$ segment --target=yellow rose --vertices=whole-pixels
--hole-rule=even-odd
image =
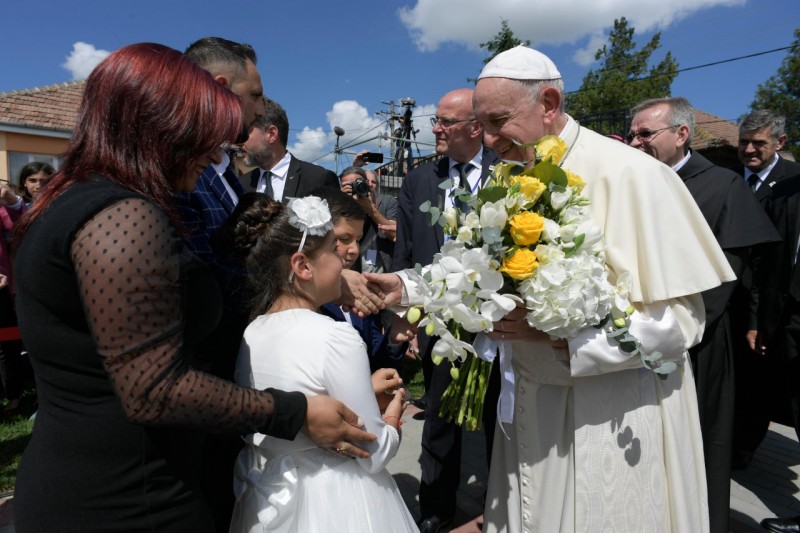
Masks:
[[[585,182],[577,175],[568,170],[564,169],[565,173],[566,173],[568,182],[567,185],[573,188],[579,194],[585,186]]]
[[[510,229],[510,233],[516,245],[529,246],[538,242],[544,227],[544,218],[538,214],[532,212],[524,211],[513,216],[509,221]]]
[[[530,176],[522,175],[518,175],[511,178],[511,183],[512,185],[519,183],[520,187],[520,190],[525,197],[527,203],[532,203],[537,201],[546,188],[546,186],[538,179]]]
[[[557,164],[559,163],[566,152],[567,148],[563,140],[556,136],[551,135],[541,138],[536,144],[536,155],[539,160],[545,160],[550,156],[552,163]]]
[[[538,265],[536,254],[531,250],[524,248],[519,248],[513,254],[504,258],[502,267],[499,270],[506,273],[512,278],[518,280],[523,280],[528,278],[533,275]]]

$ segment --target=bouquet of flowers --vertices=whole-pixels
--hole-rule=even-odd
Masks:
[[[474,195],[461,187],[450,191],[460,208],[444,208],[426,203],[419,208],[430,215],[432,225],[438,223],[443,226],[447,241],[429,266],[409,273],[422,295],[423,304],[408,313],[412,322],[422,317],[419,326],[425,326],[426,333],[439,337],[433,348],[434,363],[451,362],[453,381],[442,398],[441,415],[472,430],[480,428],[486,386],[492,363],[480,359],[472,344],[476,333],[492,331],[492,324],[514,309],[518,302],[526,306],[529,325],[556,338],[568,338],[587,326],[599,326],[629,354],[638,354],[649,368],[661,374],[675,369],[674,363],[661,361],[660,353],[647,354],[627,329],[634,310],[628,300],[629,274],[623,274],[612,285],[606,268],[602,232],[589,216],[589,199],[580,194],[585,184],[581,178],[557,165],[567,151],[564,142],[557,137],[548,136],[535,143],[536,161],[532,168],[525,169],[523,163],[505,162],[494,167],[485,186]],[[440,187],[452,189],[451,179]]]

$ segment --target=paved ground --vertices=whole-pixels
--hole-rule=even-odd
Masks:
[[[773,423],[767,436],[747,469],[734,473],[731,489],[731,531],[737,533],[764,532],[759,523],[762,519],[775,516],[800,516],[800,448],[793,428]],[[454,523],[460,532],[480,531],[470,520],[482,512],[482,501],[487,473],[483,437],[481,433],[465,432],[462,477],[458,498],[459,512]],[[400,450],[389,466],[413,515],[419,517],[417,494],[419,484],[420,468],[418,461],[420,436],[423,422],[414,418],[415,408],[409,408],[404,418],[403,435]]]
[[[764,518],[774,516],[791,516],[800,515],[800,449],[793,429],[773,423],[766,439],[756,454],[751,464],[746,470],[734,473],[731,491],[731,531],[737,533],[764,532],[757,524]],[[456,528],[453,532],[465,533],[480,531],[472,519],[481,513],[487,473],[483,435],[476,432],[465,432],[461,489],[458,494],[459,509],[455,522]],[[397,455],[390,464],[391,471],[413,515],[419,518],[419,507],[417,496],[420,475],[419,456],[419,444],[423,422],[417,409],[410,407],[404,416],[403,439]],[[0,496],[0,533],[14,533],[12,513],[13,498]]]

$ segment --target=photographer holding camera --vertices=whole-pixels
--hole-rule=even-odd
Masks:
[[[397,202],[392,196],[377,193],[377,178],[372,171],[366,171],[358,166],[353,166],[345,169],[340,176],[342,191],[351,195],[362,207],[367,215],[364,226],[363,237],[359,242],[361,258],[360,265],[354,265],[354,269],[363,272],[391,272],[392,257],[394,252],[394,238],[397,214]],[[366,153],[362,152],[356,158],[356,163]]]

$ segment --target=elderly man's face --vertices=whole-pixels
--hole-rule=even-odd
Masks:
[[[473,101],[476,118],[482,123],[484,130],[484,143],[499,153],[503,160],[530,161],[534,159],[534,147],[524,148],[515,143],[524,144],[533,143],[545,135],[543,120],[544,107],[540,101],[532,102],[527,92],[516,81],[503,78],[485,78],[479,80],[475,89]]]
[[[629,134],[629,145],[648,154],[671,167],[675,166],[684,156],[685,133],[678,127],[670,123],[670,112],[668,104],[660,103],[642,110],[633,117]]]

